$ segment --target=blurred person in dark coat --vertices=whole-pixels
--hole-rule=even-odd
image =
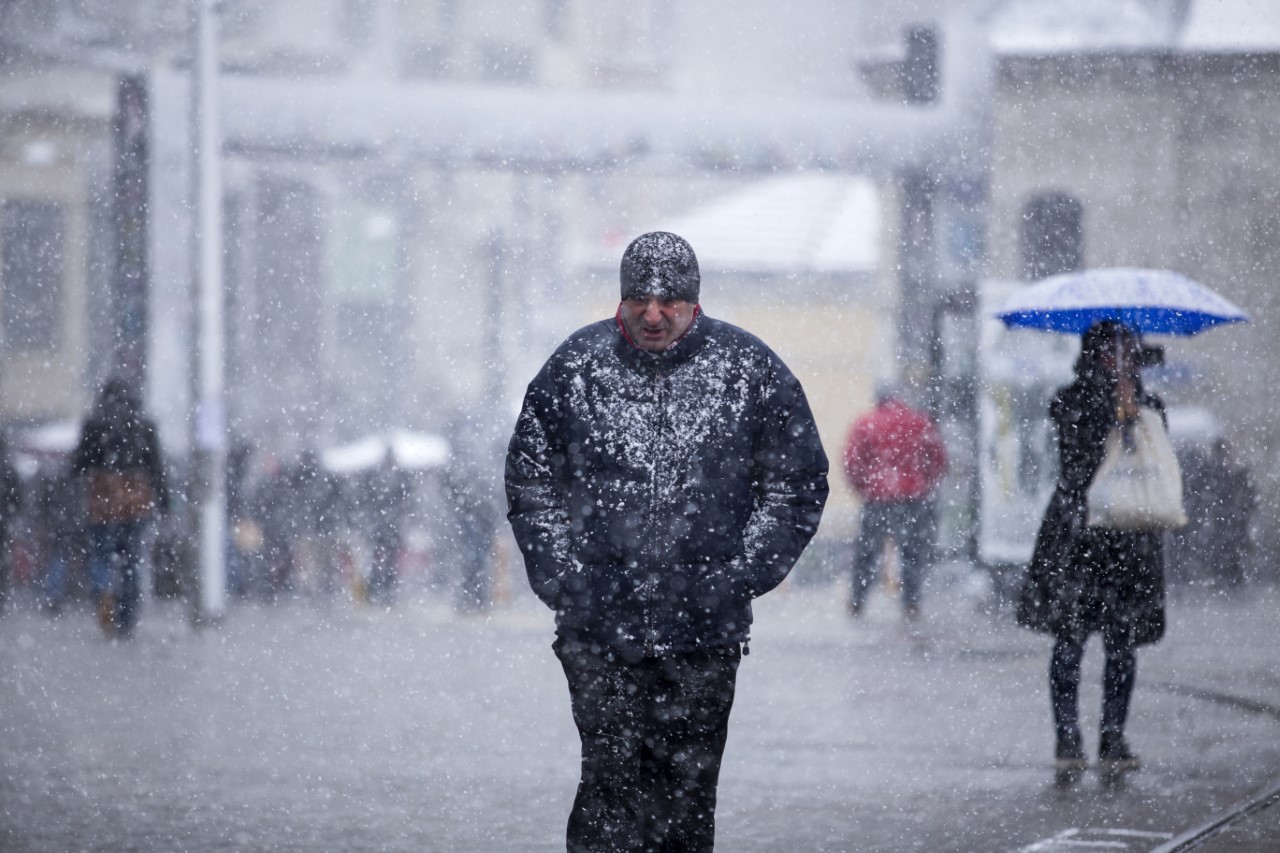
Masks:
[[[6,609],[11,592],[12,539],[16,520],[22,504],[22,486],[20,478],[11,458],[7,441],[0,435],[0,613]]]
[[[582,750],[581,779],[568,826],[568,850],[711,850],[714,842],[716,791],[738,670],[752,623],[751,601],[781,584],[816,531],[828,492],[828,463],[802,386],[780,358],[751,333],[703,314],[698,303],[700,275],[692,247],[676,234],[654,231],[634,239],[622,256],[621,300],[616,316],[582,328],[560,345],[529,385],[506,458],[508,513],[535,594],[557,614],[555,651],[565,671]]]
[[[491,606],[491,557],[497,529],[501,516],[492,480],[471,465],[455,460],[445,473],[443,483],[447,513],[447,539],[459,564],[459,579],[455,605],[460,612],[482,612]]]
[[[52,614],[60,613],[69,595],[73,571],[85,551],[84,543],[85,531],[82,507],[83,497],[79,480],[69,474],[66,465],[44,465],[32,481],[28,489],[33,530],[44,562],[39,581],[43,607]]]
[[[337,548],[337,527],[345,518],[347,503],[342,493],[342,487],[337,478],[323,467],[320,456],[316,451],[308,449],[301,452],[296,464],[285,473],[285,504],[287,512],[283,519],[290,544],[290,588],[295,591],[328,596],[336,592],[341,583]]]
[[[113,378],[104,385],[87,420],[71,460],[71,473],[84,479],[90,551],[89,570],[100,622],[106,633],[127,638],[133,630],[140,593],[140,567],[144,526],[157,514],[168,510],[168,492],[156,426],[144,413],[140,397],[127,381]]]
[[[1192,445],[1181,450],[1178,457],[1184,488],[1184,508],[1189,520],[1186,525],[1168,532],[1165,541],[1167,567],[1166,582],[1173,588],[1203,582],[1213,575],[1212,553],[1218,528],[1218,480],[1211,446]]]
[[[228,541],[226,552],[228,593],[237,597],[246,597],[260,587],[259,568],[261,544],[261,531],[251,511],[248,480],[254,452],[252,445],[242,437],[232,439],[226,458],[226,504]]]
[[[248,501],[247,513],[257,526],[260,539],[260,554],[263,576],[262,594],[265,600],[273,602],[278,600],[279,596],[292,588],[293,572],[293,558],[291,549],[293,534],[293,523],[291,517],[292,490],[287,473],[276,455],[269,455],[263,462],[263,474],[254,486]]]
[[[406,470],[398,464],[393,453],[389,449],[382,461],[369,474],[361,494],[365,519],[365,533],[371,549],[371,560],[365,595],[370,603],[388,606],[394,603],[399,583],[399,560],[403,524],[408,513],[413,492],[412,478]]]
[[[1229,589],[1241,589],[1247,580],[1246,561],[1253,549],[1252,522],[1260,501],[1253,476],[1247,465],[1240,461],[1231,444],[1225,439],[1218,439],[1211,450],[1212,474],[1210,491],[1213,497],[1212,515],[1213,521],[1213,536],[1209,554],[1214,579]]]
[[[1049,672],[1050,695],[1056,738],[1055,755],[1060,773],[1075,774],[1086,766],[1078,709],[1078,692],[1084,645],[1090,634],[1101,634],[1105,655],[1103,699],[1098,752],[1100,768],[1107,772],[1134,769],[1139,765],[1124,736],[1136,675],[1136,647],[1160,641],[1165,631],[1165,590],[1162,534],[1158,531],[1118,530],[1087,526],[1087,492],[1105,455],[1105,441],[1114,424],[1134,421],[1145,406],[1165,416],[1162,400],[1144,391],[1140,374],[1140,340],[1129,328],[1109,321],[1095,325],[1083,335],[1073,383],[1058,390],[1049,411],[1058,436],[1059,470],[1057,485],[1044,515],[1024,581],[1017,617],[1020,624],[1055,636]]]

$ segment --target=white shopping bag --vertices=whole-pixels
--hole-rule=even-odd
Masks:
[[[1183,506],[1182,478],[1176,457],[1159,414],[1150,408],[1142,407],[1137,420],[1130,424],[1113,426],[1107,438],[1104,458],[1087,493],[1088,524],[1092,526],[1125,530],[1158,530],[1180,527],[1188,522]]]

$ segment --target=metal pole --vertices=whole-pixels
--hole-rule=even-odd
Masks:
[[[193,136],[196,149],[195,190],[197,217],[195,230],[197,314],[197,343],[193,427],[193,495],[198,523],[199,590],[194,613],[198,623],[217,622],[225,611],[226,488],[226,422],[223,367],[222,192],[217,84],[218,66],[216,0],[195,0],[195,63],[193,103]]]

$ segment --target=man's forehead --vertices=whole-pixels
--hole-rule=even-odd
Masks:
[[[646,305],[651,302],[657,302],[668,307],[678,307],[692,304],[688,300],[681,298],[659,293],[649,293],[647,292],[626,297],[622,300],[633,305]]]

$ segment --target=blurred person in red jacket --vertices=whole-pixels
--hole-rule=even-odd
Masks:
[[[878,559],[886,539],[891,539],[899,551],[903,614],[911,620],[919,615],[921,588],[925,569],[932,556],[934,531],[934,493],[947,468],[947,457],[941,434],[930,416],[903,403],[901,390],[894,384],[885,382],[877,386],[875,409],[854,421],[845,448],[844,467],[849,483],[862,501],[859,528],[854,547],[851,590],[848,605],[850,615],[859,616],[878,566]]]

